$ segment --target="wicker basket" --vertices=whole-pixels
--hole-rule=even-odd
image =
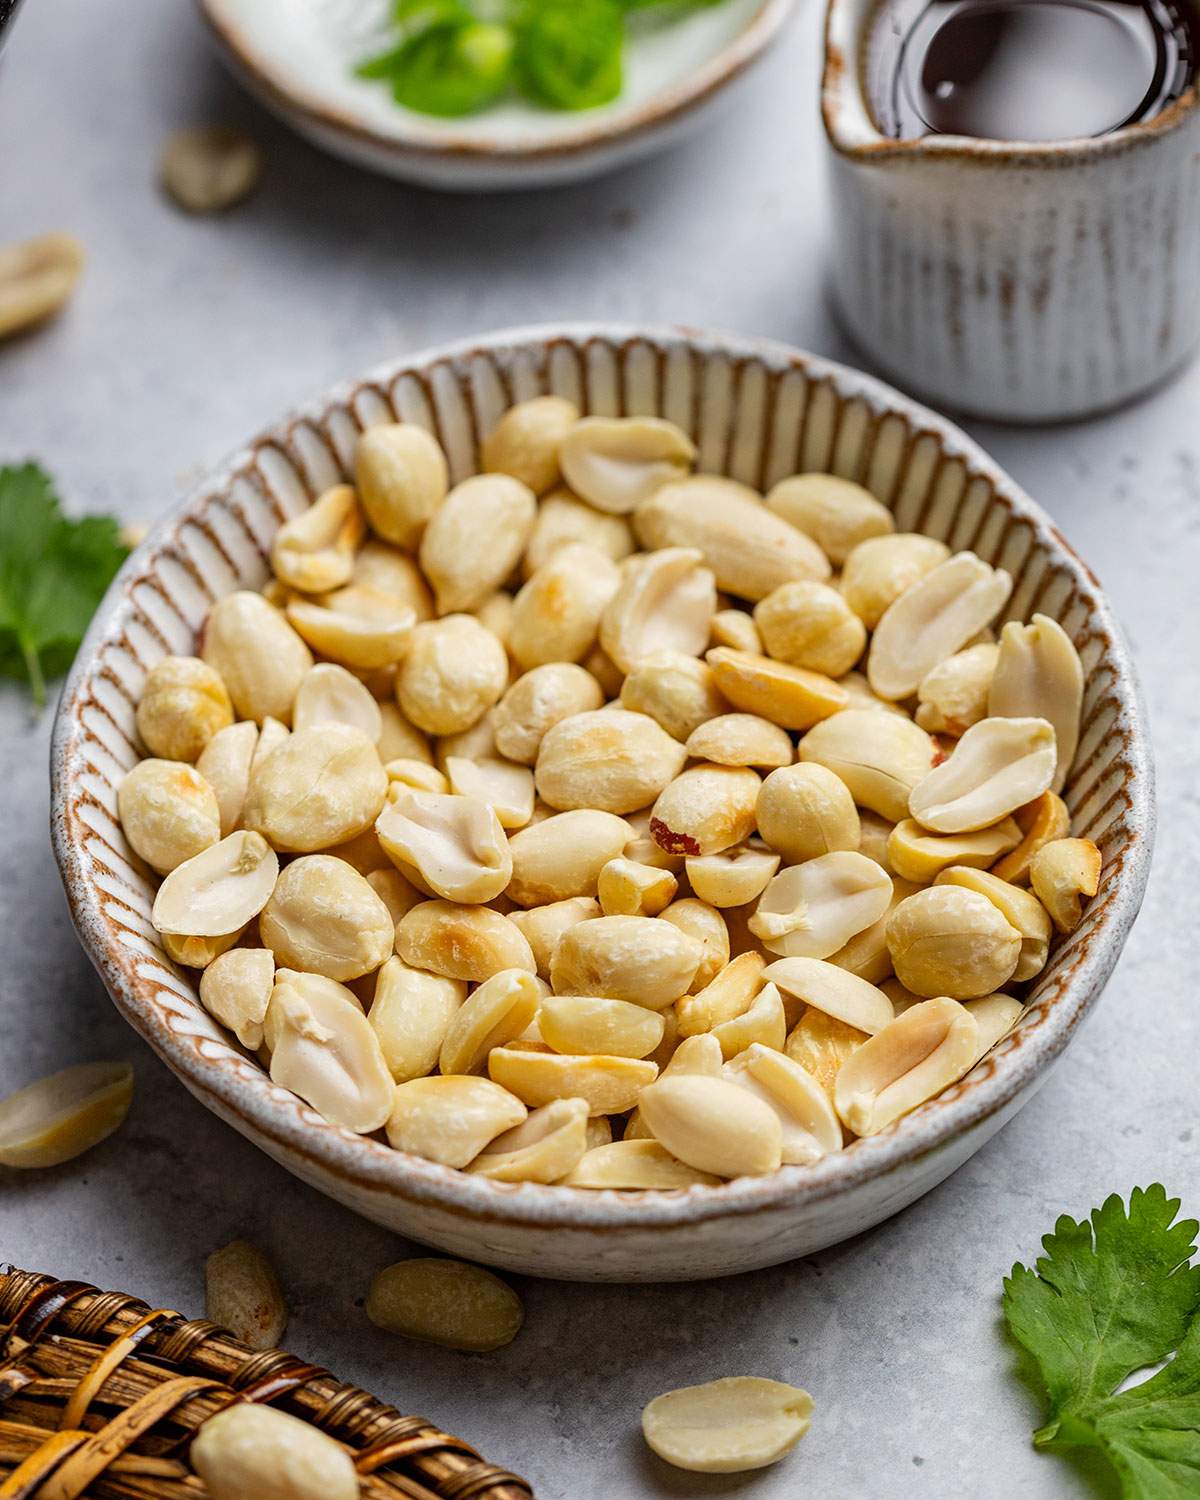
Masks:
[[[528,1483],[487,1463],[470,1446],[418,1417],[406,1416],[323,1370],[282,1351],[255,1352],[218,1326],[81,1283],[0,1266],[0,1500],[203,1500],[206,1491],[189,1464],[189,1441],[204,1420],[236,1401],[268,1402],[320,1428],[350,1449],[360,1476],[363,1500],[533,1500]]]

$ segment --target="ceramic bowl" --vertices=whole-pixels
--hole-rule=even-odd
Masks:
[[[1150,747],[1133,666],[1100,585],[1041,510],[956,427],[867,376],[776,344],[693,332],[577,326],[512,332],[404,359],[346,385],[253,439],[150,535],[117,577],[82,646],[59,707],[52,752],[54,844],[76,925],[119,1010],[195,1096],[300,1178],[368,1217],[412,1238],[479,1261],[554,1278],[623,1281],[686,1279],[749,1270],[814,1251],[876,1224],[934,1186],[977,1150],[1041,1084],[1101,992],[1138,910],[1149,868],[1154,820]],[[189,653],[212,601],[235,588],[260,586],[274,529],[348,471],[355,438],[364,426],[400,418],[428,425],[443,443],[455,482],[474,471],[479,437],[510,402],[548,391],[567,396],[592,414],[661,414],[684,426],[698,443],[700,469],[729,475],[761,489],[796,471],[827,470],[862,481],[893,509],[899,529],[923,531],[1011,570],[1013,616],[1042,611],[1060,620],[1080,650],[1087,681],[1079,752],[1065,792],[1078,832],[1098,841],[1105,855],[1101,885],[1080,928],[1057,947],[1016,1029],[963,1080],[891,1128],[817,1164],[710,1188],[620,1194],[530,1184],[504,1185],[435,1165],[331,1125],[269,1078],[199,1006],[194,975],[167,961],[149,921],[154,884],[126,847],[116,817],[116,787],[136,759],[135,706],[147,670],[167,652]]]
[[[866,98],[862,57],[877,0],[828,0],[822,103],[829,154],[836,240],[830,278],[843,325],[861,348],[890,376],[946,408],[985,417],[1035,423],[1079,418],[1126,402],[1166,379],[1188,360],[1200,339],[1200,300],[1195,291],[1195,268],[1200,259],[1200,97],[1193,87],[1160,115],[1101,136],[1056,142],[1022,142],[935,135],[897,141],[880,133]]]
[[[223,56],[263,102],[314,143],[342,157],[391,176],[436,187],[464,190],[518,189],[569,182],[596,175],[675,143],[698,126],[778,34],[793,8],[794,0],[727,0],[666,24],[634,17],[626,44],[626,82],[622,97],[610,105],[578,113],[546,110],[513,98],[470,118],[442,120],[398,107],[385,85],[355,78],[353,65],[387,46],[387,0],[197,0]]]

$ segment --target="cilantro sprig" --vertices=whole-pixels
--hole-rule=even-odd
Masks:
[[[388,83],[398,104],[420,112],[449,118],[478,112],[514,89],[541,106],[565,110],[587,109],[613,101],[622,92],[626,13],[660,11],[664,19],[722,2],[718,0],[394,0],[391,19],[397,32],[387,50],[358,64],[357,76]]]
[[[1200,1488],[1200,1266],[1190,1265],[1199,1226],[1195,1220],[1175,1220],[1181,1204],[1158,1184],[1132,1192],[1127,1210],[1115,1194],[1081,1223],[1063,1215],[1043,1241],[1044,1254],[1032,1269],[1018,1264],[1004,1284],[1004,1314],[1011,1333],[1034,1359],[1050,1402],[1049,1420],[1034,1436],[1035,1445],[1048,1451],[1092,1446],[1105,1454],[1121,1481],[1124,1500],[1195,1500]],[[1156,1375],[1123,1391],[1119,1388],[1132,1374],[1169,1359]]]
[[[67,671],[95,610],[114,575],[129,552],[120,539],[118,521],[108,516],[89,516],[75,521],[64,516],[49,475],[34,463],[0,468],[0,674],[27,680],[38,708],[45,703],[47,681]]]

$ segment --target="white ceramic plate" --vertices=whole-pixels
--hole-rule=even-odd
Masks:
[[[330,152],[392,176],[437,187],[469,190],[516,189],[578,180],[606,171],[671,144],[701,124],[728,86],[743,74],[781,30],[795,0],[729,0],[671,21],[632,17],[626,47],[626,84],[622,97],[610,105],[582,112],[551,111],[514,98],[464,119],[441,120],[396,105],[386,85],[355,78],[354,64],[386,47],[388,0],[197,0],[223,54],[250,88],[297,130]]]
[[[382,1225],[455,1254],[529,1273],[580,1280],[651,1281],[713,1276],[774,1264],[821,1248],[876,1224],[933,1187],[978,1149],[1039,1086],[1102,991],[1141,903],[1153,845],[1154,803],[1148,732],[1128,651],[1098,583],[1041,510],[954,425],[864,374],[766,341],[661,329],[570,326],[516,331],[415,355],[346,384],[251,440],[143,543],[115,580],[80,651],[58,710],[52,753],[54,846],[80,936],[122,1013],[198,1099],[301,1178]],[[1060,621],[1078,648],[1087,675],[1079,749],[1064,793],[1078,834],[1095,839],[1105,856],[1100,888],[1078,930],[1056,946],[1015,1029],[967,1077],[889,1128],[815,1164],[711,1187],[625,1193],[491,1181],[414,1157],[332,1125],[269,1077],[199,1005],[195,975],[168,962],[149,921],[156,882],[127,849],[116,814],[116,787],[138,757],[134,711],[147,671],[166,653],[188,654],[215,598],[265,581],[270,541],[280,522],[350,471],[354,442],[364,427],[399,418],[428,426],[444,446],[454,482],[475,471],[479,440],[508,404],[546,391],[569,397],[592,415],[660,414],[682,425],[697,443],[701,471],[726,474],[762,490],[795,471],[828,470],[864,483],[893,510],[899,530],[922,531],[1008,569],[1014,580],[1009,617],[1042,611]]]

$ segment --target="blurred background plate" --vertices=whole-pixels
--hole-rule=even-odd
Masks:
[[[287,122],[318,145],[345,158],[394,177],[438,187],[471,190],[512,189],[573,181],[604,172],[676,142],[701,124],[721,98],[777,36],[794,8],[794,0],[729,0],[678,18],[633,17],[629,24],[624,91],[613,104],[581,112],[548,111],[514,98],[465,118],[446,120],[416,113],[395,104],[386,85],[355,78],[354,65],[387,45],[388,0],[197,0],[221,51],[245,83]]]

